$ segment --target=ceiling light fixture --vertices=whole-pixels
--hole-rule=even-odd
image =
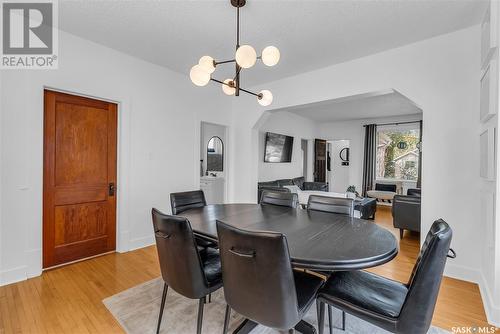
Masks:
[[[279,62],[280,56],[279,50],[274,46],[269,46],[263,49],[261,56],[257,56],[255,49],[249,45],[240,45],[240,20],[239,9],[245,5],[246,0],[230,0],[231,4],[236,8],[237,13],[236,50],[234,59],[221,61],[217,61],[209,56],[205,56],[201,57],[197,65],[193,66],[190,71],[190,77],[192,82],[198,86],[206,86],[210,80],[221,84],[223,92],[228,95],[239,96],[240,91],[256,96],[259,104],[263,106],[267,106],[271,104],[273,100],[272,93],[268,90],[263,90],[258,93],[254,93],[240,87],[241,70],[251,68],[259,58],[267,66],[274,66]],[[212,78],[211,75],[215,70],[218,65],[224,64],[235,63],[235,78],[227,79],[223,81]]]

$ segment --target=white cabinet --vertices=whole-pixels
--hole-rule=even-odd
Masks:
[[[225,195],[225,182],[224,178],[220,177],[200,177],[200,189],[204,192],[207,204],[223,204]]]

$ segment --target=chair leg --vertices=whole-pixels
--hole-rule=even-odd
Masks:
[[[199,301],[198,315],[197,324],[197,334],[201,334],[202,329],[203,315],[204,304],[206,303],[206,297],[202,297]]]
[[[333,327],[332,320],[332,306],[330,305],[327,306],[328,310],[329,327],[329,334],[333,334],[333,329],[332,325]]]
[[[345,313],[346,312],[342,311],[342,328],[341,328],[344,332],[345,330]]]
[[[325,304],[322,302],[318,300],[317,301],[317,308],[318,326],[318,330],[319,334],[323,334],[324,330],[324,310]]]
[[[400,228],[399,230],[400,234],[400,239],[402,239],[404,234],[404,229]]]
[[[164,284],[161,303],[160,308],[159,316],[158,320],[156,333],[158,334],[159,333],[162,319],[163,312],[165,304],[168,288],[168,286],[165,282]]]
[[[226,305],[225,317],[224,321],[223,334],[227,334],[227,329],[228,331],[230,317],[231,309],[229,305]]]

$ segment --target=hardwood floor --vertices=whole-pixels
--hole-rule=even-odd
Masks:
[[[123,333],[121,328],[102,303],[102,299],[159,276],[160,274],[155,247],[153,246],[122,254],[115,253],[44,272],[41,276],[18,283],[0,287],[0,333]],[[478,288],[475,284],[444,277],[433,321],[433,325],[450,330],[457,326],[488,326]],[[408,278],[419,251],[419,235],[406,232],[400,244],[400,251],[397,257],[389,263],[371,270],[381,275],[405,282]],[[399,232],[392,227],[390,208],[378,207],[376,222],[392,231],[399,240]]]

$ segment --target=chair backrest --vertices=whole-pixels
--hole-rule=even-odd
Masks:
[[[230,307],[243,316],[269,327],[286,330],[293,327],[299,320],[298,305],[293,274],[286,237],[282,233],[264,232],[252,232],[239,229],[221,222],[217,220],[217,228],[221,258],[225,298]]]
[[[195,208],[203,207],[207,205],[204,194],[202,190],[195,190],[197,191],[192,191],[173,193],[170,194],[171,207],[173,215],[177,215],[187,210]]]
[[[452,238],[452,230],[444,220],[440,219],[434,222],[427,235],[409,280],[408,287],[408,293],[400,314],[397,326],[399,333],[426,333],[431,323],[444,269]]]
[[[333,197],[314,195],[310,195],[308,201],[307,209],[309,210],[326,212],[347,215],[352,217],[354,212],[354,200],[351,198],[347,198]]]
[[[408,189],[407,190],[407,195],[410,196],[421,197],[421,189],[417,188],[410,188]]]
[[[206,293],[208,284],[202,268],[201,262],[190,224],[186,218],[175,216],[167,215],[153,208],[152,211],[152,217],[158,255],[162,277],[169,287],[185,297],[196,299],[203,297]]]
[[[382,191],[397,192],[397,185],[395,184],[377,183],[375,185],[375,190]]]
[[[415,196],[395,195],[393,199],[392,209],[393,223],[394,227],[399,228],[408,229],[412,231],[420,231],[421,217],[421,198]]]
[[[264,190],[261,195],[260,204],[263,205],[271,205],[284,206],[294,208],[296,208],[298,204],[298,195],[295,193],[291,193],[289,189],[283,188],[288,190],[286,192],[276,191]]]

